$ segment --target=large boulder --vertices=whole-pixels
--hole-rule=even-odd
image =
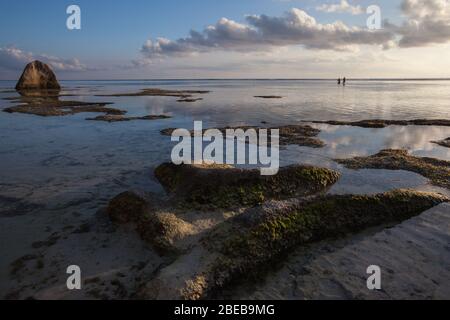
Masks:
[[[26,66],[16,86],[16,90],[58,90],[61,88],[58,82],[54,73],[48,65],[43,63],[39,61],[33,61]]]

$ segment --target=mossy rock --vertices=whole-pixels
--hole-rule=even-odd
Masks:
[[[317,137],[321,131],[308,125],[287,125],[283,126],[269,128],[265,127],[248,126],[230,127],[230,126],[219,128],[212,128],[220,131],[225,137],[228,130],[241,130],[245,131],[250,130],[257,130],[266,129],[268,134],[269,142],[271,137],[271,130],[274,129],[279,130],[279,146],[294,145],[316,148],[320,148],[325,146],[325,143]],[[174,128],[167,128],[162,130],[161,129],[161,134],[171,136],[174,131],[178,129]],[[195,132],[194,130],[190,131],[191,136],[194,136]],[[205,134],[209,129],[203,129],[203,134]],[[246,140],[247,144],[250,141]]]
[[[171,213],[147,213],[138,221],[137,230],[142,239],[153,246],[153,247],[160,255],[175,254],[179,251],[176,247],[175,242],[184,238],[185,237],[194,233],[194,227],[190,224]]]
[[[238,169],[223,165],[177,165],[166,163],[158,167],[155,171],[155,175],[166,190],[176,199],[189,206],[199,207],[204,206],[210,206],[218,208],[228,208],[238,206],[252,206],[260,204],[269,199],[284,199],[297,196],[304,196],[326,191],[331,186],[336,183],[340,176],[338,172],[329,169],[298,165],[281,168],[276,176],[261,176],[260,171],[256,169],[252,170]]]
[[[414,172],[422,175],[431,180],[432,183],[438,186],[446,188],[450,188],[450,161],[443,160],[425,157],[416,157],[409,154],[407,150],[386,149],[381,151],[377,154],[367,157],[357,157],[349,159],[336,159],[335,161],[351,169],[377,169],[400,170],[405,170]]]
[[[425,119],[403,120],[393,120],[371,119],[366,120],[356,121],[334,121],[336,120],[328,121],[313,121],[313,123],[323,123],[333,125],[337,125],[341,126],[344,125],[349,126],[353,126],[365,128],[383,128],[394,125],[401,126],[408,126],[412,125],[421,126],[450,126],[450,120],[446,119]]]
[[[173,254],[179,252],[174,243],[188,235],[192,234],[194,229],[192,225],[179,218],[172,213],[162,212],[161,203],[147,195],[140,195],[131,191],[127,191],[120,194],[111,200],[106,211],[113,222],[117,224],[127,224],[131,223],[135,228],[137,232],[143,240],[153,246],[156,251],[162,255]]]
[[[131,191],[126,192],[122,193],[115,197],[110,201],[106,210],[107,213],[113,222],[119,224],[124,224],[132,222],[138,222],[142,218],[149,208],[149,204],[147,200],[143,197]]]
[[[230,234],[220,249],[221,255],[213,265],[208,276],[208,296],[239,279],[250,275],[259,275],[265,272],[267,268],[275,263],[297,246],[358,232],[370,227],[402,221],[417,215],[441,203],[450,201],[447,197],[433,193],[425,193],[408,190],[398,190],[391,192],[370,196],[341,195],[323,196],[310,200],[301,201],[289,208],[267,214],[265,219],[260,220],[257,224],[249,228],[234,228],[234,233]]]

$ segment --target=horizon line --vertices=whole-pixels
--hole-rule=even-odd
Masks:
[[[155,79],[149,78],[119,78],[117,79],[59,79],[59,81],[127,81],[224,81],[237,81],[235,80],[244,81],[334,81],[339,78],[153,78]],[[346,78],[347,80],[358,81],[409,81],[414,80],[419,81],[429,81],[450,80],[450,77],[431,77],[419,78],[414,78]],[[0,79],[0,81],[18,81],[18,79]]]

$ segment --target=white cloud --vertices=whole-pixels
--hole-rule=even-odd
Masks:
[[[175,41],[163,38],[159,38],[155,40],[148,40],[143,46],[141,51],[146,58],[151,59],[168,56],[185,56],[200,53],[220,50],[225,51],[239,51],[243,52],[265,50],[286,46],[302,46],[306,48],[338,50],[345,50],[349,47],[356,45],[384,45],[392,40],[392,33],[383,30],[373,31],[364,28],[350,27],[339,21],[328,24],[322,24],[302,10],[293,8],[280,17],[263,15],[250,15],[246,17],[247,24],[242,24],[222,17],[216,24],[206,27],[202,32],[191,31],[189,36]]]
[[[22,50],[14,47],[0,47],[0,67],[4,69],[11,70],[22,70],[26,64],[34,60],[39,60],[50,65],[54,70],[59,71],[84,71],[89,69],[86,65],[82,64],[79,60],[75,58],[71,59],[64,59],[57,57],[44,54],[35,54],[28,52]]]
[[[399,47],[419,47],[431,44],[445,43],[450,40],[450,0],[403,0],[401,7],[402,11],[406,18],[406,20],[400,27],[387,22],[385,27],[397,34],[401,37],[399,43]]]
[[[353,6],[355,5],[348,4],[350,3],[346,0],[341,0],[341,2],[337,4],[323,4],[319,6],[316,7],[316,10],[325,12],[330,13],[348,13],[354,15],[359,15],[365,13],[364,9],[359,5]]]

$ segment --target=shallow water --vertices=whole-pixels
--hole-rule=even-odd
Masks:
[[[111,236],[102,230],[77,236],[68,234],[65,228],[71,224],[76,226],[85,221],[96,220],[91,224],[97,227],[96,211],[107,204],[112,197],[125,190],[138,189],[162,193],[162,188],[153,175],[154,168],[170,159],[172,144],[169,137],[160,135],[160,129],[172,127],[192,129],[194,120],[202,120],[205,127],[249,125],[260,125],[263,120],[271,127],[299,123],[310,120],[358,120],[374,118],[391,119],[450,119],[450,81],[382,81],[350,82],[347,87],[338,87],[333,81],[63,81],[64,93],[73,95],[61,99],[96,102],[109,101],[115,103],[112,107],[127,110],[129,115],[167,114],[173,118],[164,120],[109,123],[84,120],[94,114],[81,114],[63,117],[39,117],[31,115],[0,113],[0,219],[0,256],[0,296],[18,287],[9,274],[11,261],[30,252],[31,244],[38,240],[43,240],[56,230],[69,239],[49,248],[45,257],[46,263],[55,258],[59,263],[52,268],[27,274],[30,295],[35,292],[34,286],[37,282],[42,290],[52,285],[42,281],[50,276],[56,283],[65,283],[63,268],[73,261],[82,261],[91,274],[108,273],[115,268],[127,268],[144,260],[150,260],[149,269],[156,268],[160,260],[137,239],[130,239],[131,233]],[[319,136],[327,146],[317,149],[290,145],[280,150],[281,165],[304,163],[328,167],[342,171],[342,179],[328,192],[339,194],[377,193],[399,188],[412,188],[449,194],[448,190],[431,186],[426,178],[411,172],[380,170],[347,170],[331,159],[373,154],[384,148],[405,148],[415,155],[450,160],[450,150],[429,142],[450,137],[450,127],[391,126],[383,129],[368,129],[345,126],[313,125],[323,130]],[[209,94],[200,96],[205,100],[192,103],[179,103],[175,97],[101,97],[96,95],[132,92],[151,88],[209,90]],[[3,91],[14,87],[14,82],[0,81],[0,109],[11,106],[11,102],[1,99],[17,94]],[[268,100],[254,98],[255,95],[282,95],[284,99]]]
[[[236,81],[227,80],[205,81],[63,81],[63,93],[73,95],[61,99],[87,101],[111,101],[116,108],[127,110],[129,115],[165,114],[174,117],[168,120],[109,123],[84,121],[93,114],[79,114],[74,116],[41,118],[31,115],[0,113],[0,156],[3,169],[0,174],[0,194],[22,199],[26,194],[29,199],[46,197],[70,190],[106,183],[111,188],[143,188],[154,191],[161,191],[160,185],[152,178],[152,170],[161,163],[169,160],[172,145],[168,138],[160,135],[159,131],[167,127],[192,128],[194,120],[202,120],[205,127],[232,125],[259,125],[264,120],[272,127],[310,120],[358,120],[374,118],[391,119],[450,118],[450,81],[363,81],[351,82],[345,87],[340,87],[331,81]],[[397,187],[417,187],[428,182],[414,173],[378,171],[378,174],[365,170],[358,171],[346,170],[334,163],[331,159],[373,154],[384,148],[406,148],[416,155],[450,160],[450,149],[431,144],[430,140],[439,140],[450,136],[450,128],[430,126],[393,126],[382,129],[368,129],[344,126],[313,125],[323,130],[319,137],[328,145],[320,149],[292,146],[282,149],[280,155],[281,164],[306,163],[336,168],[344,172],[344,179],[336,187],[340,193],[354,192],[357,184],[360,192],[384,191]],[[210,90],[210,94],[200,95],[204,100],[193,103],[179,103],[175,97],[102,97],[97,95],[137,91],[152,87],[172,89]],[[283,99],[256,99],[254,95],[282,95]],[[0,91],[13,88],[14,82],[2,81]],[[0,108],[11,106],[10,101],[0,100]],[[0,98],[17,95],[10,92],[2,92]]]

